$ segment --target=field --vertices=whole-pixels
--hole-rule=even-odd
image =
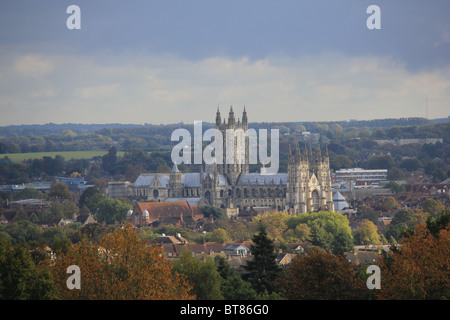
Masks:
[[[105,150],[89,150],[87,151],[66,151],[46,152],[24,153],[2,154],[1,153],[0,158],[7,156],[11,161],[15,162],[19,162],[30,159],[40,159],[46,156],[54,158],[57,154],[58,155],[62,156],[65,160],[90,159],[97,156],[103,156],[109,151]],[[118,156],[122,156],[123,152],[118,151],[117,154]]]

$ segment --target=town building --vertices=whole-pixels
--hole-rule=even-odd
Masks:
[[[334,172],[334,178],[336,182],[354,182],[358,185],[378,185],[382,182],[387,180],[387,169],[372,169],[368,170],[360,168],[352,168],[348,169],[341,169]]]
[[[264,166],[258,173],[249,172],[249,142],[247,136],[243,145],[244,150],[234,147],[234,161],[231,165],[224,161],[220,164],[201,166],[200,172],[181,173],[175,163],[170,173],[141,173],[131,187],[131,198],[137,202],[144,201],[163,202],[171,198],[187,200],[193,198],[199,199],[198,205],[210,205],[222,208],[236,208],[240,211],[247,207],[269,207],[276,210],[285,210],[292,213],[311,212],[321,210],[334,211],[328,153],[326,149],[323,156],[319,148],[313,152],[310,148],[301,152],[298,146],[289,152],[287,173],[266,174]],[[238,118],[236,122],[232,106],[227,119],[222,119],[219,109],[216,114],[216,127],[223,135],[223,155],[227,153],[226,130],[230,129],[248,131],[248,119],[245,107],[242,116],[242,121]],[[246,161],[237,161],[243,157]]]

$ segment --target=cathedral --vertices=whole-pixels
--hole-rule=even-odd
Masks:
[[[136,180],[132,186],[132,196],[135,201],[186,201],[200,205],[209,205],[222,208],[237,208],[241,210],[258,207],[270,208],[279,211],[287,211],[293,214],[323,210],[328,211],[334,211],[329,164],[328,151],[323,156],[319,150],[314,152],[310,150],[301,152],[297,145],[293,150],[289,149],[287,173],[266,174],[264,166],[258,173],[249,173],[249,145],[247,136],[244,145],[245,150],[234,149],[234,163],[223,161],[223,164],[216,164],[205,166],[201,165],[200,172],[186,173],[181,173],[175,163],[170,173],[142,173]],[[227,119],[222,117],[218,109],[216,115],[216,129],[224,133],[228,129],[242,129],[245,133],[248,128],[248,120],[245,106],[241,119],[235,120],[234,112],[231,106]],[[245,161],[237,161],[239,151],[244,157]],[[223,145],[224,155],[226,148],[226,142],[224,138]]]

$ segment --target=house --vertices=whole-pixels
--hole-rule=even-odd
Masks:
[[[225,246],[224,251],[227,256],[237,256],[244,257],[250,254],[250,252],[249,248],[241,244],[230,243]]]
[[[276,259],[277,264],[283,267],[290,263],[295,256],[296,255],[294,255],[287,253],[279,253]]]
[[[167,236],[164,234],[156,238],[155,239],[152,243],[154,243],[158,245],[159,246],[169,244],[173,245],[178,244],[184,244],[189,242],[184,238],[182,237],[180,233],[178,233],[174,236]]]
[[[175,237],[166,237],[165,241],[154,241],[153,243],[158,245],[165,253],[167,258],[171,259],[179,257],[184,250],[188,250],[193,256],[200,257],[207,255],[225,254],[224,249],[225,245],[221,243],[205,243],[203,244],[187,243],[187,241],[183,243],[181,242],[177,242]]]
[[[77,222],[82,223],[85,227],[85,225],[93,223],[97,223],[96,219],[95,218],[92,214],[88,214],[90,215],[81,215],[77,216],[75,222]]]
[[[362,264],[367,265],[371,265],[377,263],[377,262],[379,258],[379,253],[376,251],[371,251],[373,250],[368,251],[364,250],[365,251],[359,250],[355,250],[352,252],[348,252],[344,253],[345,258],[348,262],[354,266],[358,266]]]

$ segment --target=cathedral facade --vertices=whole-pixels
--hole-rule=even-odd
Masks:
[[[334,211],[328,155],[327,150],[323,156],[320,151],[301,152],[297,145],[294,150],[289,150],[287,173],[266,174],[263,167],[259,173],[249,173],[249,148],[248,137],[245,137],[244,150],[234,149],[234,163],[227,163],[201,166],[200,172],[188,173],[181,173],[175,163],[170,173],[142,173],[136,180],[132,186],[132,196],[135,201],[177,201],[186,200],[199,205],[210,205],[222,208],[237,208],[242,209],[255,207],[268,207],[274,210],[285,211],[292,213],[312,212],[321,210]],[[247,132],[248,126],[248,119],[245,107],[241,119],[235,119],[232,107],[227,118],[222,120],[219,109],[216,114],[216,129],[221,131],[226,138],[226,129],[241,129]],[[226,142],[224,138],[223,145],[224,155],[226,154]],[[239,156],[244,157],[245,161],[238,161]]]

